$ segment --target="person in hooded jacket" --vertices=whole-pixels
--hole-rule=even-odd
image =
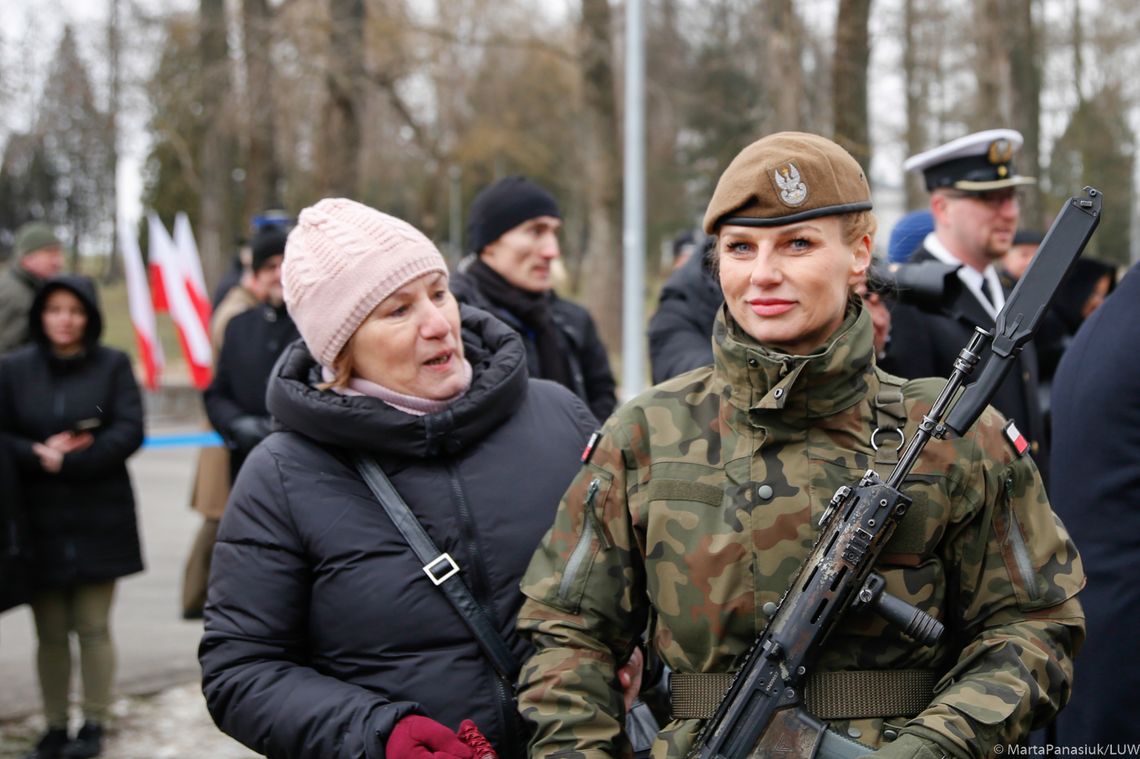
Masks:
[[[14,457],[22,482],[28,517],[34,588],[31,602],[38,638],[37,666],[48,730],[27,759],[90,757],[100,754],[103,726],[108,719],[115,662],[108,620],[117,579],[143,570],[132,486],[125,462],[143,442],[143,413],[140,393],[127,355],[98,343],[103,326],[93,281],[85,276],[62,276],[48,280],[33,301],[29,327],[34,342],[6,356],[0,365],[0,436]],[[85,723],[70,740],[67,732],[72,633],[78,638]]]
[[[349,200],[328,198],[303,211],[288,240],[283,273],[286,304],[303,338],[286,348],[270,380],[266,404],[279,426],[245,459],[218,532],[199,655],[208,709],[221,730],[268,757],[481,757],[479,730],[502,757],[521,757],[525,743],[513,699],[468,628],[401,535],[356,468],[354,457],[364,453],[378,464],[434,541],[460,568],[454,579],[465,583],[520,661],[527,649],[512,627],[522,599],[517,586],[534,547],[548,528],[560,495],[572,478],[595,418],[581,400],[555,382],[528,379],[525,346],[517,333],[482,310],[459,306],[450,291],[444,258],[425,236],[406,222]]]

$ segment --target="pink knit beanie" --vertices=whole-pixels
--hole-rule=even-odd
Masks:
[[[302,211],[287,239],[282,274],[285,301],[289,312],[312,354],[324,366],[331,367],[342,348],[375,307],[395,291],[414,279],[429,273],[448,273],[445,261],[435,245],[422,233],[407,222],[348,199],[329,197]]]

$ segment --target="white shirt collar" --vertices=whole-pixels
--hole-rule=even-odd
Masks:
[[[950,251],[937,236],[935,232],[930,232],[924,239],[923,245],[928,252],[943,263],[958,266],[957,275],[983,308],[994,318],[1005,304],[1004,292],[996,268],[990,263],[982,273],[971,267],[967,266]],[[992,304],[985,295],[982,285],[984,281],[988,282],[997,302]]]

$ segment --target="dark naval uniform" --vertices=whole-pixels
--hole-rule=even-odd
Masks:
[[[944,377],[951,373],[954,361],[977,327],[992,330],[995,321],[968,288],[962,287],[936,312],[926,311],[910,304],[897,304],[892,308],[891,339],[886,355],[879,363],[886,371],[905,378]],[[1038,393],[1037,359],[1032,343],[1025,346],[1010,374],[999,388],[990,403],[1006,417],[1012,419],[1031,444],[1035,461],[1047,481],[1048,452],[1045,447],[1046,434]],[[913,263],[940,260],[924,249],[920,249],[909,259]],[[982,369],[980,364],[974,371],[973,377],[980,376]]]
[[[938,203],[974,202],[991,205],[993,215],[978,217],[997,223],[998,213],[1005,214],[1004,225],[1016,224],[1019,216],[1005,204],[1016,202],[1015,187],[1035,184],[1036,179],[1018,174],[1012,159],[1024,141],[1020,133],[1011,129],[992,129],[968,135],[906,159],[904,170],[922,172],[927,190],[932,193],[932,212]],[[899,305],[892,309],[890,346],[880,366],[892,373],[907,378],[948,375],[960,350],[966,345],[977,326],[992,331],[996,310],[1005,302],[994,293],[980,296],[966,286],[947,296],[939,307],[924,312],[912,305]],[[1016,424],[1020,432],[1029,440],[1033,455],[1044,480],[1048,481],[1047,435],[1038,395],[1037,358],[1032,346],[1028,344],[990,403]],[[947,262],[987,261],[986,287],[998,287],[1000,281],[992,267],[1001,251],[975,241],[963,243],[964,249],[950,250],[941,245],[947,238],[940,235],[939,214],[935,213],[935,232],[925,240],[923,247],[910,257],[911,262],[939,260]],[[956,231],[955,225],[975,223],[952,218],[941,222],[949,233]],[[965,268],[958,275],[964,280],[977,275],[973,269]],[[981,296],[997,302],[992,313],[980,300]],[[941,247],[942,258],[936,255],[932,246]],[[975,368],[974,377],[980,376],[983,364]]]

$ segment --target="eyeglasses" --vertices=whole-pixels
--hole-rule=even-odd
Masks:
[[[1019,205],[1024,201],[1025,195],[1022,189],[1015,187],[1009,187],[980,192],[969,192],[956,190],[946,191],[947,197],[958,199],[967,199],[979,202],[993,209],[1000,208],[1009,200]]]

